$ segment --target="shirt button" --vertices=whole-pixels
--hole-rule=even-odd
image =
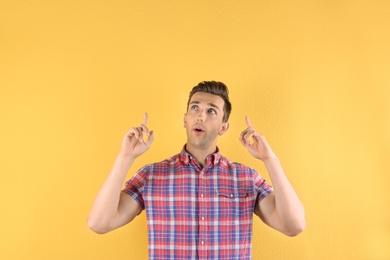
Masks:
[[[201,220],[204,220],[204,217],[201,217]]]
[[[234,197],[234,195],[232,194],[230,194],[230,197]]]
[[[204,196],[204,194],[201,194],[202,199]]]
[[[204,241],[201,241],[202,246],[204,243]]]

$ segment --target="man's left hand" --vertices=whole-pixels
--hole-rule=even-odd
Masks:
[[[261,134],[257,132],[256,131],[253,127],[248,116],[246,116],[246,120],[247,128],[243,131],[241,133],[239,138],[240,142],[244,145],[253,157],[254,157],[263,161],[268,159],[274,157],[275,155],[267,141],[265,137]]]

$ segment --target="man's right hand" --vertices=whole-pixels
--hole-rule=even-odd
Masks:
[[[149,131],[147,127],[148,115],[149,114],[145,113],[144,118],[142,124],[129,130],[126,134],[122,142],[121,150],[120,154],[127,157],[134,159],[141,155],[149,149],[154,139],[153,131]],[[144,140],[144,135],[146,135],[148,139]]]

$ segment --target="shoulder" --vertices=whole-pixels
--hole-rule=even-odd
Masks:
[[[148,164],[139,169],[138,172],[142,172],[146,174],[152,173],[156,171],[161,171],[165,169],[171,168],[180,163],[180,154],[176,154],[176,155],[167,158],[161,161]]]
[[[225,172],[230,175],[236,176],[238,178],[246,180],[249,180],[259,186],[263,185],[266,181],[265,180],[262,176],[257,170],[239,162],[234,162],[223,156],[221,156],[219,167],[220,167],[219,171],[224,172]]]
[[[174,164],[176,164],[180,162],[180,154],[176,154],[176,155],[169,157],[161,161],[157,162],[147,165],[149,167],[161,167],[168,166]]]
[[[238,162],[234,162],[227,158],[221,155],[219,164],[221,167],[229,169],[235,171],[245,173],[243,172],[252,174],[257,172],[253,169],[243,164]]]

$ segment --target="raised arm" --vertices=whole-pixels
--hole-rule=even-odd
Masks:
[[[253,127],[248,117],[246,117],[247,128],[240,134],[240,142],[245,146],[252,156],[263,161],[270,176],[274,191],[275,192],[265,197],[257,206],[256,204],[255,212],[266,224],[279,231],[289,236],[293,236],[297,235],[303,231],[306,225],[304,214],[304,208],[293,188],[287,178],[277,157],[271,148],[264,136],[256,131]]]
[[[130,129],[126,134],[123,139],[120,152],[117,157],[111,171],[97,194],[88,218],[88,226],[95,232],[100,234],[108,232],[126,224],[133,220],[142,210],[141,206],[131,197],[121,191],[127,174],[131,166],[137,157],[141,155],[149,149],[154,139],[153,131],[149,131],[147,127],[148,115],[145,113],[143,121],[140,126]],[[148,136],[145,142],[143,137],[144,135]]]

